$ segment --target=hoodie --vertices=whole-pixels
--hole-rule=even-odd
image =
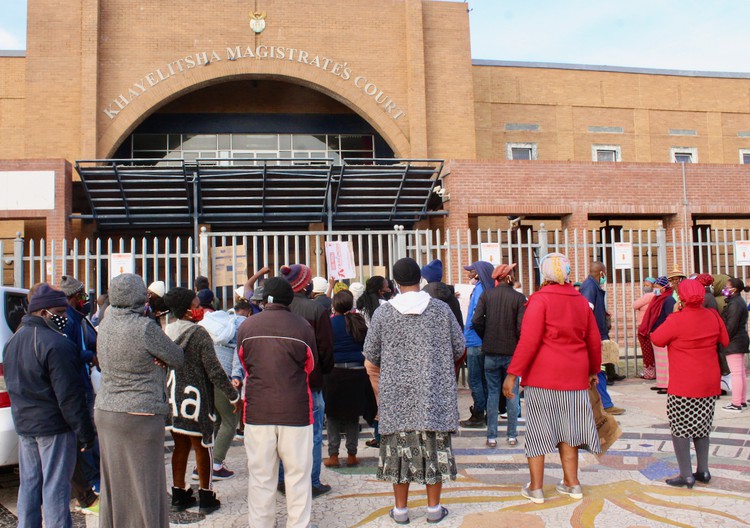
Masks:
[[[239,316],[223,311],[208,312],[198,324],[207,330],[214,344],[214,348],[217,357],[227,375],[233,378],[242,379],[243,375],[240,360],[236,350],[236,338],[238,326],[237,321]]]
[[[466,324],[464,328],[464,335],[467,347],[481,347],[483,342],[474,329],[472,322],[471,322],[479,299],[484,291],[489,291],[495,287],[495,282],[491,277],[494,267],[490,263],[483,261],[477,261],[471,265],[477,273],[480,282],[474,288],[471,295],[467,315]]]
[[[717,304],[717,311],[722,314],[724,307],[726,303],[726,298],[723,296],[722,291],[726,285],[727,281],[731,278],[727,275],[721,274],[712,275],[714,281],[712,286],[713,292],[713,296],[715,297]]]

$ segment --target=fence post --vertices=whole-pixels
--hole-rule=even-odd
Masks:
[[[540,259],[549,253],[548,247],[548,232],[546,228],[544,223],[541,223],[538,232],[539,256]]]
[[[667,253],[666,230],[663,226],[663,224],[660,220],[657,225],[656,233],[657,253],[657,276],[662,276],[667,274]]]
[[[397,243],[397,252],[395,260],[406,257],[407,255],[407,251],[406,236],[404,232],[404,225],[394,225],[394,229],[396,233]]]
[[[23,260],[24,252],[24,241],[21,235],[21,232],[17,232],[17,236],[14,240],[14,255],[13,259],[14,265],[14,287],[19,288],[24,288],[24,264]]]
[[[210,257],[209,250],[209,235],[205,226],[201,228],[200,239],[199,276],[210,277],[209,268]]]

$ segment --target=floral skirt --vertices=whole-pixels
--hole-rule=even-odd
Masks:
[[[423,431],[410,431],[383,435],[381,439],[378,465],[377,478],[397,484],[410,483],[416,483],[432,485],[449,480],[456,480],[457,470],[451,444],[451,433],[445,432]]]

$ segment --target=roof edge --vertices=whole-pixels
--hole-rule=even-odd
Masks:
[[[26,50],[4,50],[0,49],[0,57],[25,57],[26,55]]]

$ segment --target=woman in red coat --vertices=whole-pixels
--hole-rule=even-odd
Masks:
[[[545,454],[559,452],[564,477],[556,487],[558,492],[576,499],[584,497],[578,478],[578,450],[580,446],[598,454],[601,450],[588,393],[589,386],[595,386],[601,363],[601,338],[595,319],[587,301],[569,282],[570,266],[566,255],[551,252],[539,262],[543,280],[541,289],[529,298],[522,322],[520,338],[503,385],[503,391],[507,398],[513,398],[513,387],[519,376],[524,387],[527,413],[527,428],[525,442],[525,454],[528,460],[531,482],[522,489],[522,495],[535,503],[544,503],[543,484]]]
[[[667,346],[669,358],[669,377],[667,407],[674,449],[680,470],[680,476],[666,480],[668,485],[692,488],[696,480],[707,483],[711,477],[708,468],[709,434],[712,424],[716,400],[721,391],[720,384],[721,374],[717,356],[717,342],[726,347],[729,341],[727,330],[721,318],[715,310],[703,308],[705,289],[697,280],[683,280],[678,287],[681,309],[671,314],[660,327],[651,334],[651,339],[655,346]],[[697,459],[697,472],[692,472],[690,445],[692,437]]]

